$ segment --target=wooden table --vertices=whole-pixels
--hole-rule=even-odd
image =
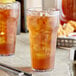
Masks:
[[[27,33],[22,33],[19,35],[17,35],[17,36],[16,40],[17,38],[16,43],[16,50],[15,55],[6,57],[0,57],[0,62],[4,63],[13,67],[16,67],[22,70],[31,72],[31,65],[30,54],[29,39],[29,34]],[[69,50],[59,49],[57,49],[56,52],[55,63],[55,67],[53,71],[52,72],[38,73],[34,72],[33,75],[34,76],[70,76],[69,67],[68,63],[69,65]]]

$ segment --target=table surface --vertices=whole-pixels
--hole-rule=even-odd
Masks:
[[[5,63],[8,65],[12,66],[13,67],[17,67],[22,70],[29,72],[31,72],[31,66],[30,53],[30,49],[29,38],[29,34],[27,33],[22,33],[19,35],[17,35],[16,40],[16,50],[15,55],[11,56],[4,57],[6,56],[0,57],[0,62]],[[33,76],[70,76],[69,67],[68,63],[69,65],[69,50],[62,49],[58,49],[58,47],[56,51],[55,62],[55,67],[53,71],[51,72],[47,72],[43,73],[33,72]]]

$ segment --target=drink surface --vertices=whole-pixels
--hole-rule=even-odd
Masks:
[[[17,22],[17,18],[16,13],[18,13],[18,11],[13,9],[6,9],[2,8],[4,9],[0,8],[0,55],[9,55],[14,53],[15,51],[15,44],[16,36]]]
[[[38,15],[27,15],[27,24],[30,35],[30,43],[31,47],[30,45],[31,49],[31,53],[32,65],[33,69],[42,70],[44,70],[53,69],[54,65],[54,61],[56,46],[56,38],[58,26],[57,23],[58,25],[57,21],[58,23],[57,18],[59,17],[54,16],[50,16],[52,17],[43,15],[42,16]]]

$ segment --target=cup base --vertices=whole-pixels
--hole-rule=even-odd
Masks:
[[[54,68],[45,70],[40,70],[32,68],[32,71],[35,72],[46,72],[53,71]]]
[[[15,54],[10,54],[6,55],[4,54],[0,54],[0,56],[13,56]]]

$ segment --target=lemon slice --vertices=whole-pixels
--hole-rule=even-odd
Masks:
[[[15,0],[0,0],[0,3],[11,3],[15,2]]]

